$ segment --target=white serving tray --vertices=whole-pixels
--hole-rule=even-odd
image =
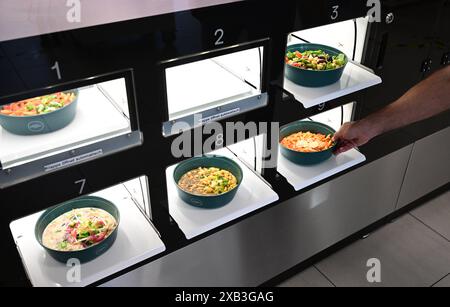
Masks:
[[[178,196],[175,183],[173,179],[173,172],[176,166],[169,167],[166,172],[169,204],[169,212],[187,238],[191,239],[215,228],[274,202],[279,199],[278,195],[263,181],[234,156],[230,150],[224,148],[211,153],[224,156],[231,158],[239,164],[243,170],[243,181],[234,199],[224,207],[216,209],[203,209],[191,206],[181,200]]]
[[[40,287],[78,287],[87,286],[131,266],[165,251],[165,247],[155,230],[131,199],[130,195],[122,184],[92,195],[105,198],[113,202],[119,209],[121,216],[117,239],[110,249],[104,254],[90,262],[81,265],[81,282],[72,283],[67,280],[66,276],[70,268],[50,257],[35,239],[34,231],[35,225],[42,212],[14,221],[9,225],[28,276],[33,286]]]
[[[131,132],[130,124],[129,120],[122,115],[100,91],[97,87],[93,86],[87,88],[81,89],[79,94],[76,118],[66,127],[53,133],[31,136],[21,136],[12,134],[0,127],[0,160],[4,168],[9,168],[75,148],[82,145],[86,145],[101,141],[105,139]]]
[[[301,166],[293,163],[282,156],[280,151],[279,153],[278,164],[278,172],[287,179],[288,182],[293,186],[296,191],[299,191],[307,187],[352,167],[365,161],[366,157],[356,149],[353,149],[347,152],[331,158],[323,163],[311,166]]]
[[[295,99],[301,103],[306,108],[310,108],[344,96],[373,86],[382,83],[382,79],[373,73],[353,63],[349,62],[345,69],[342,77],[339,82],[333,84],[328,86],[316,88],[299,86],[286,78],[284,78],[284,89],[294,95]]]

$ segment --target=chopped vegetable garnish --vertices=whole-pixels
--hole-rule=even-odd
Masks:
[[[298,68],[310,70],[318,70],[320,71],[337,69],[343,67],[346,63],[346,56],[342,53],[335,56],[332,56],[321,50],[317,50],[313,51],[309,50],[310,51],[298,52],[300,51],[288,52],[286,55],[285,61],[287,64]]]
[[[217,168],[213,167],[208,168],[204,168],[200,167],[200,168],[190,171],[184,175],[182,177],[179,181],[179,187],[187,192],[194,194],[201,195],[218,195],[223,194],[237,187],[237,179],[231,172]]]
[[[108,237],[117,227],[117,223],[113,216],[104,210],[96,208],[84,208],[80,209],[75,209],[57,218],[47,226],[43,234],[43,245],[49,248],[60,251],[73,251],[82,250],[95,244],[99,243]]]
[[[72,103],[76,97],[74,92],[68,93],[60,92],[50,95],[42,96],[29,99],[13,103],[0,107],[0,114],[12,116],[30,116],[46,114],[53,112],[66,106]]]

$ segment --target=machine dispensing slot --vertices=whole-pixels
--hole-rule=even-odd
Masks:
[[[368,18],[359,18],[355,21],[357,24],[359,36],[356,38],[353,32],[354,24],[352,20],[345,21],[315,28],[295,32],[290,34],[287,48],[307,43],[313,43],[312,48],[316,49],[330,48],[334,48],[346,55],[348,60],[341,78],[337,82],[323,86],[313,87],[297,82],[286,74],[283,86],[283,92],[292,99],[302,104],[304,108],[311,108],[345,96],[351,94],[364,90],[382,83],[382,79],[373,72],[370,68],[366,67],[359,63],[362,58],[362,50],[364,50],[364,44],[367,38],[366,33],[368,22]],[[351,60],[354,56],[355,60]]]
[[[81,287],[88,286],[136,264],[164,252],[166,248],[161,239],[158,231],[149,218],[148,212],[149,208],[149,187],[147,177],[143,176],[82,197],[83,198],[96,199],[100,204],[108,202],[116,209],[120,218],[117,225],[117,236],[106,252],[102,253],[101,248],[92,253],[98,256],[88,262],[81,263],[81,279],[75,282],[67,278],[67,264],[52,258],[36,239],[35,232],[36,224],[39,223],[39,218],[47,211],[42,211],[10,222],[10,231],[31,284],[36,287]],[[65,203],[74,203],[81,198],[69,200]],[[71,210],[70,206],[67,210]]]
[[[179,133],[180,129],[175,124],[181,122],[185,123],[183,130],[189,129],[208,123],[247,112],[267,105],[268,99],[265,81],[266,56],[265,47],[267,40],[232,47],[222,50],[193,56],[186,58],[171,60],[162,63],[166,93],[167,115],[167,120],[163,125],[163,136],[168,136]]]
[[[138,125],[132,76],[132,71],[127,70],[111,74],[99,76],[75,82],[60,85],[0,99],[0,189],[49,173],[139,145],[142,143]]]

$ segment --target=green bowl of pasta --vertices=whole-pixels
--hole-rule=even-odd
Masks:
[[[332,128],[320,122],[306,121],[300,120],[285,126],[280,129],[280,150],[283,157],[296,164],[306,166],[319,164],[326,161],[332,157],[337,145],[332,139],[336,131]]]
[[[223,207],[233,200],[243,180],[243,172],[240,166],[236,162],[229,158],[223,156],[213,155],[206,155],[201,157],[197,157],[181,162],[174,170],[173,176],[177,189],[179,197],[189,205],[205,209],[211,209]]]

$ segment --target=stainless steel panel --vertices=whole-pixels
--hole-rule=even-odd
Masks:
[[[410,160],[398,203],[398,208],[404,207],[412,202],[442,186],[450,181],[450,127],[431,135],[415,143],[412,155]]]
[[[106,286],[256,286],[268,280],[392,212],[394,209],[412,146],[403,149],[293,199],[245,220],[235,225],[104,284]]]
[[[18,1],[4,0],[0,0],[0,41],[3,41],[49,33],[80,28],[151,16],[204,7],[234,2],[243,1],[241,0],[76,0],[64,1],[42,0],[22,0]],[[79,15],[77,11],[73,11],[79,7],[80,8]]]

